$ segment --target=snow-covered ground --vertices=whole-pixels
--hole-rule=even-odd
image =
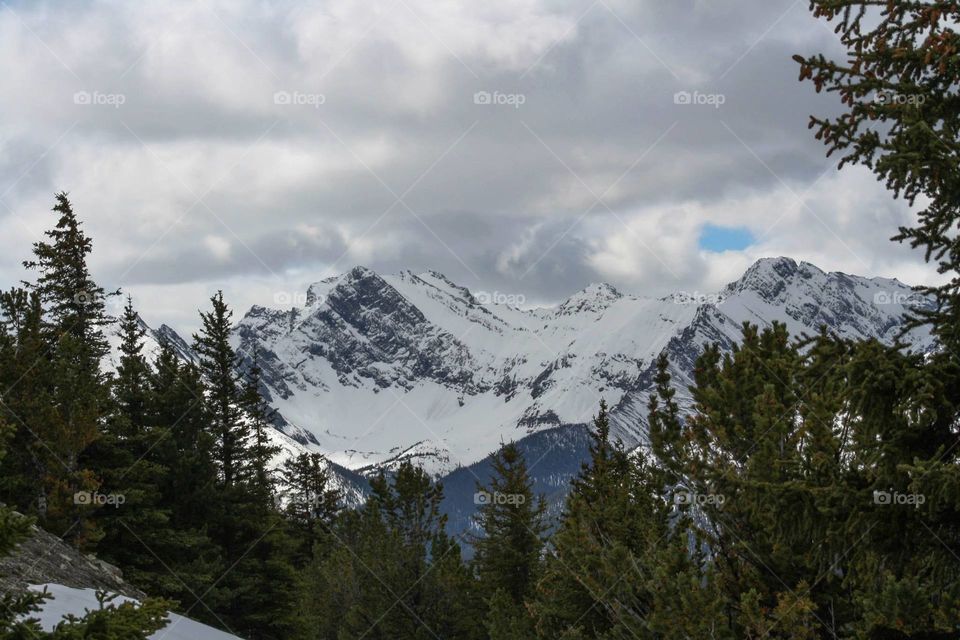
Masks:
[[[39,619],[42,627],[47,631],[51,630],[68,614],[82,616],[88,611],[99,609],[99,604],[96,597],[96,591],[92,589],[78,589],[56,584],[31,586],[34,591],[42,591],[45,586],[52,598],[45,602],[41,611],[31,616]],[[226,633],[171,612],[167,626],[150,636],[151,640],[239,640],[238,636]],[[114,601],[115,605],[133,600],[119,595]]]

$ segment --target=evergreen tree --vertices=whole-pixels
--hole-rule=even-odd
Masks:
[[[244,395],[237,370],[238,358],[229,341],[232,315],[219,291],[211,300],[213,310],[201,314],[202,332],[194,337],[200,371],[206,384],[204,399],[205,413],[213,435],[213,455],[218,471],[216,494],[217,511],[212,516],[209,527],[212,539],[219,547],[228,569],[215,585],[214,600],[223,603],[216,611],[231,629],[253,640],[289,637],[293,630],[292,610],[277,611],[276,602],[292,602],[295,592],[295,576],[291,562],[294,551],[283,519],[276,507],[265,463],[274,452],[267,443],[262,405],[257,388]],[[251,408],[257,412],[261,430],[259,440],[250,412]]]
[[[655,454],[679,456],[670,466],[685,494],[709,499],[680,501],[680,515],[691,524],[700,548],[709,549],[704,572],[721,592],[726,632],[738,637],[806,638],[819,637],[895,637],[946,638],[955,633],[960,591],[960,566],[948,560],[958,533],[955,503],[949,498],[958,467],[946,444],[955,441],[953,397],[952,379],[940,380],[924,358],[874,342],[850,343],[826,335],[791,343],[782,324],[761,332],[745,325],[741,347],[721,358],[716,347],[707,348],[696,364],[695,408],[684,425],[670,419],[669,396],[660,384],[660,400],[652,402],[651,433]],[[936,508],[922,508],[928,496],[939,500]],[[902,503],[877,496],[899,496],[915,499]],[[670,381],[661,362],[660,382]]]
[[[117,329],[121,342],[117,371],[111,382],[111,403],[104,429],[97,441],[89,447],[83,458],[84,463],[97,471],[101,481],[98,493],[107,499],[107,507],[94,507],[94,519],[105,534],[99,545],[101,557],[122,568],[127,579],[151,593],[167,595],[171,567],[179,566],[183,549],[171,520],[173,505],[164,501],[163,486],[171,471],[167,464],[171,461],[164,453],[169,433],[165,428],[152,425],[149,416],[151,370],[142,352],[145,330],[129,296]]]
[[[44,331],[42,307],[38,293],[16,288],[0,294],[0,381],[4,392],[0,400],[1,413],[13,427],[9,454],[0,470],[0,501],[16,507],[20,512],[43,519],[47,514],[48,469],[58,464],[57,453],[45,440],[62,432],[62,416],[54,404],[53,371],[52,357]]]
[[[270,409],[261,395],[261,378],[262,372],[255,354],[251,365],[248,370],[241,397],[241,401],[252,432],[251,453],[251,461],[253,473],[253,482],[265,496],[271,496],[274,490],[274,479],[269,468],[269,464],[273,457],[282,450],[281,446],[272,444],[268,435],[268,430],[272,428],[269,422]]]
[[[59,216],[56,226],[45,233],[49,241],[34,242],[34,259],[24,263],[25,267],[36,270],[38,274],[36,283],[27,285],[37,293],[45,316],[44,339],[52,360],[50,370],[50,394],[59,416],[34,434],[51,455],[41,462],[45,510],[41,522],[48,529],[69,539],[79,546],[89,546],[102,535],[91,522],[89,511],[78,505],[75,496],[97,490],[98,480],[96,471],[81,466],[81,455],[98,439],[109,398],[107,380],[99,364],[110,348],[102,330],[113,322],[105,313],[105,291],[92,280],[86,260],[92,250],[92,242],[84,233],[65,193],[58,193],[54,210]]]
[[[544,574],[537,586],[537,597],[533,606],[539,634],[544,637],[605,637],[641,627],[650,612],[653,599],[650,580],[654,565],[650,561],[667,533],[666,508],[657,488],[649,482],[643,467],[638,467],[618,443],[612,443],[606,405],[602,401],[595,421],[589,461],[585,464],[568,497],[560,526],[551,541],[552,551],[547,554]]]
[[[498,634],[523,632],[528,638],[534,630],[525,605],[539,576],[540,562],[547,526],[545,522],[545,504],[542,497],[535,497],[523,455],[514,442],[503,445],[494,455],[492,462],[494,474],[487,487],[478,486],[477,497],[480,505],[477,519],[482,535],[474,541],[475,556],[474,563],[479,580],[479,590],[488,603],[488,626]]]
[[[843,107],[835,117],[811,117],[810,125],[831,153],[842,152],[841,168],[845,162],[867,166],[898,197],[903,197],[911,204],[922,203],[915,226],[903,226],[894,240],[924,249],[926,260],[936,262],[939,272],[952,276],[943,286],[922,288],[937,299],[935,310],[917,310],[919,321],[931,323],[942,340],[955,349],[960,342],[960,241],[957,222],[960,215],[960,169],[955,159],[960,146],[960,109],[958,99],[960,33],[956,29],[960,6],[950,0],[933,0],[922,2],[877,2],[869,0],[815,0],[809,3],[815,17],[830,22],[847,53],[841,63],[819,55],[793,57],[800,65],[800,80],[810,79],[818,91],[835,92]]]
[[[236,370],[237,356],[230,342],[232,312],[224,302],[222,291],[211,297],[212,311],[201,313],[202,332],[194,335],[194,351],[198,354],[200,370],[207,386],[206,400],[207,414],[214,437],[214,456],[217,462],[221,483],[224,488],[232,488],[248,480],[253,471],[250,427],[244,420],[238,374]]]
[[[305,614],[305,637],[338,639],[414,639],[444,637],[471,639],[481,637],[482,629],[474,582],[466,565],[462,562],[459,545],[445,531],[445,517],[440,512],[442,487],[432,481],[424,471],[404,461],[390,480],[383,474],[371,481],[372,493],[361,511],[342,513],[330,534],[336,544],[318,554],[306,571],[301,606]]]
[[[154,361],[147,396],[147,423],[151,439],[150,446],[158,462],[168,470],[159,483],[160,503],[169,514],[168,539],[163,547],[169,555],[163,560],[170,570],[158,572],[150,577],[155,594],[180,602],[180,612],[194,606],[193,615],[213,625],[221,624],[206,606],[214,609],[221,605],[216,590],[203,597],[206,607],[197,603],[198,596],[208,590],[226,569],[220,550],[211,539],[207,528],[218,519],[221,510],[217,495],[217,470],[213,455],[213,436],[209,429],[203,399],[205,390],[199,371],[195,365],[181,361],[170,344],[164,341]]]
[[[283,497],[286,501],[284,512],[293,532],[296,543],[295,564],[299,567],[303,567],[313,555],[318,544],[328,545],[332,543],[329,533],[339,512],[341,499],[339,491],[333,487],[327,469],[327,464],[322,455],[315,453],[302,453],[295,457],[286,459],[280,471],[280,483]]]

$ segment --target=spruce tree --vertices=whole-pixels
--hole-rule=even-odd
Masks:
[[[117,329],[120,342],[116,374],[111,381],[111,402],[103,431],[97,441],[89,447],[83,458],[86,465],[97,470],[101,482],[97,493],[115,501],[93,510],[93,517],[105,535],[99,544],[100,554],[104,559],[122,568],[128,580],[151,593],[167,595],[171,567],[180,565],[182,548],[172,521],[172,505],[164,501],[163,487],[171,471],[167,465],[170,461],[164,450],[169,433],[165,428],[152,425],[149,416],[151,370],[142,352],[145,330],[129,296]]]
[[[1,414],[13,428],[9,453],[0,471],[0,501],[15,507],[21,512],[42,519],[46,518],[48,481],[55,465],[59,465],[56,451],[45,440],[62,432],[62,416],[54,402],[54,377],[53,360],[45,333],[42,308],[38,293],[15,288],[0,294],[0,382],[3,386],[3,394],[0,398]]]
[[[545,637],[561,637],[567,634],[573,637],[591,638],[602,637],[642,625],[650,610],[653,597],[649,580],[653,569],[648,560],[667,532],[665,508],[657,487],[650,486],[619,443],[611,442],[609,421],[605,403],[601,401],[600,410],[595,419],[588,461],[575,481],[568,497],[560,526],[552,538],[543,576],[537,586],[537,597],[533,605],[538,634]]]
[[[24,266],[37,272],[37,281],[27,285],[36,292],[43,309],[46,347],[52,355],[50,393],[60,416],[35,434],[51,456],[41,462],[46,510],[41,521],[45,527],[82,547],[93,544],[101,535],[91,521],[89,512],[76,504],[75,495],[96,490],[99,481],[96,471],[81,466],[81,455],[98,439],[109,399],[106,377],[101,368],[101,361],[109,349],[103,330],[112,323],[105,310],[106,293],[92,278],[86,261],[92,250],[92,241],[84,233],[65,193],[58,193],[54,210],[59,216],[56,226],[45,233],[48,240],[34,243],[32,260],[24,262]]]
[[[224,488],[232,488],[248,480],[253,471],[251,445],[251,431],[243,416],[236,354],[230,342],[232,312],[224,301],[222,291],[211,297],[212,310],[201,313],[202,331],[194,336],[194,351],[198,354],[200,370],[207,386],[206,400],[207,414],[214,436],[214,456],[217,461],[221,483]]]
[[[488,604],[488,626],[499,634],[509,630],[519,634],[523,628],[526,636],[532,635],[533,627],[526,610],[526,602],[533,594],[533,588],[539,576],[541,555],[546,535],[545,504],[542,497],[535,497],[523,455],[515,443],[511,442],[504,445],[494,454],[492,462],[493,474],[487,486],[478,486],[476,496],[480,505],[476,522],[482,533],[474,542],[474,564],[479,580],[478,588]]]
[[[383,473],[371,481],[372,492],[362,510],[341,512],[331,532],[332,546],[317,554],[305,573],[300,601],[305,623],[305,637],[343,640],[376,639],[414,639],[444,637],[470,639],[482,637],[481,613],[473,579],[461,557],[459,544],[445,532],[446,517],[439,511],[444,491],[423,471],[405,460],[390,479]]]
[[[271,411],[261,395],[261,379],[262,371],[258,363],[257,356],[255,355],[249,368],[244,382],[240,401],[245,411],[249,427],[252,432],[251,447],[252,480],[257,488],[266,496],[271,496],[275,490],[273,477],[269,465],[274,456],[282,450],[281,446],[272,444],[267,431],[272,428],[269,422],[269,415]]]
[[[162,508],[169,514],[169,538],[165,546],[170,556],[164,559],[170,570],[152,575],[155,593],[178,602],[180,611],[195,605],[192,615],[210,624],[219,625],[217,618],[203,605],[197,605],[197,596],[205,592],[222,574],[226,568],[221,551],[211,539],[208,529],[218,519],[220,512],[217,490],[217,470],[213,455],[213,436],[210,430],[203,401],[204,387],[198,368],[190,363],[182,362],[170,344],[163,341],[153,363],[147,399],[147,422],[151,436],[150,446],[157,459],[167,470],[158,486]],[[215,590],[204,597],[204,602],[214,609],[221,605]]]
[[[296,545],[295,564],[302,568],[312,557],[318,544],[328,546],[333,543],[328,535],[340,511],[341,493],[333,486],[327,470],[327,463],[321,454],[305,452],[285,460],[280,472],[281,495],[285,501],[284,513],[290,525]]]
[[[195,349],[206,388],[204,399],[205,413],[213,435],[213,457],[217,465],[218,479],[215,496],[217,507],[209,526],[211,537],[220,548],[227,570],[213,590],[216,601],[224,603],[216,611],[235,632],[253,639],[284,638],[293,632],[292,610],[277,611],[274,603],[293,601],[295,591],[295,576],[292,564],[294,552],[283,518],[277,509],[265,463],[272,453],[263,430],[259,440],[249,410],[263,411],[258,389],[244,395],[237,368],[239,359],[230,343],[232,313],[224,301],[221,291],[211,298],[212,310],[201,314],[202,331],[194,337]],[[266,429],[265,417],[260,413],[260,429]]]

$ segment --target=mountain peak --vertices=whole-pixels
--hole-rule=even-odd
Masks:
[[[608,283],[592,283],[569,298],[558,307],[558,313],[567,314],[585,311],[601,311],[623,297],[622,293]]]
[[[799,278],[803,280],[825,276],[824,272],[813,264],[806,262],[798,262],[791,258],[781,256],[762,258],[752,264],[739,279],[727,285],[724,291],[724,296],[748,290],[752,290],[764,297],[772,299],[781,293],[787,284]]]

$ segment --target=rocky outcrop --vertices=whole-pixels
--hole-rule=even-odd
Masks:
[[[0,559],[0,593],[10,593],[25,589],[29,586],[54,583],[70,587],[103,590],[137,599],[145,598],[145,594],[124,580],[120,569],[91,555],[85,555],[60,539],[34,525],[29,538],[16,547],[12,554]]]

